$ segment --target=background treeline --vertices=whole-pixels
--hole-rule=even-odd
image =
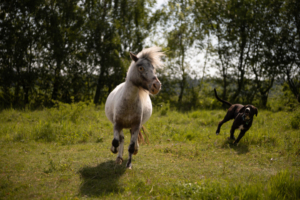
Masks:
[[[209,107],[220,106],[213,96],[212,88],[217,87],[221,97],[231,102],[252,103],[260,107],[268,107],[268,98],[271,90],[273,95],[281,94],[284,104],[296,102],[300,92],[300,2],[296,0],[171,0],[162,5],[153,0],[0,0],[0,108],[29,108],[34,109],[44,106],[53,106],[55,101],[67,103],[85,101],[92,101],[96,104],[104,103],[109,92],[117,85],[125,80],[127,69],[130,63],[129,51],[137,53],[147,46],[158,45],[163,47],[166,52],[165,67],[158,71],[163,87],[162,93],[153,98],[155,105],[167,104],[182,109],[196,109],[200,107]],[[208,71],[212,69],[216,72],[213,74]]]

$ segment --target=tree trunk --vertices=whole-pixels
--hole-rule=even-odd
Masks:
[[[261,95],[261,106],[262,108],[266,108],[267,107],[268,93],[269,92],[263,92],[265,93],[261,92],[260,91]]]
[[[223,76],[223,86],[224,84],[223,88],[223,92],[222,96],[223,100],[228,100],[226,99],[227,97],[227,91],[226,93],[227,89],[227,78],[225,73]],[[224,108],[225,108],[229,107],[225,104],[222,104],[223,109]]]
[[[240,51],[238,67],[238,73],[240,73],[240,78],[238,75],[237,78],[237,83],[238,83],[237,87],[238,87],[231,99],[231,103],[235,103],[236,100],[244,86],[244,76],[245,72],[244,65],[244,58],[246,43],[247,35],[246,37],[245,29],[246,29],[244,25],[241,28],[241,36],[242,42],[240,46]]]
[[[299,94],[297,84],[295,84],[291,76],[289,68],[287,71],[286,69],[287,80],[288,84],[290,88],[290,89],[294,95],[297,100],[299,96],[298,96]]]
[[[182,102],[182,98],[183,96],[184,90],[186,83],[186,77],[185,72],[182,76],[182,81],[178,84],[180,84],[180,93],[178,99],[178,103],[181,103]]]
[[[98,100],[100,100],[101,92],[104,86],[103,82],[105,81],[103,81],[104,77],[104,71],[102,68],[98,79],[96,91],[94,99],[94,104],[98,105],[98,104],[102,103]]]
[[[14,96],[13,106],[16,108],[19,103],[19,96],[20,90],[19,81],[18,81],[15,87],[15,91]]]
[[[60,69],[61,65],[60,61],[57,61],[57,66],[55,70],[55,78],[53,86],[52,97],[53,100],[57,100],[59,86],[60,84]]]
[[[26,86],[26,84],[23,85],[24,95],[24,106],[26,106],[29,102],[29,88],[30,87]]]

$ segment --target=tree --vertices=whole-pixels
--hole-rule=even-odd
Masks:
[[[89,56],[88,61],[92,66],[97,66],[99,75],[97,81],[96,92],[94,98],[94,103],[97,104],[103,102],[108,94],[115,86],[123,81],[126,73],[126,70],[130,63],[129,58],[129,51],[136,52],[143,50],[144,40],[149,34],[144,30],[150,30],[155,23],[150,24],[151,18],[150,14],[151,10],[147,6],[147,1],[142,1],[124,0],[104,1],[88,0],[83,3],[87,9],[85,14],[88,21],[86,34],[88,38],[86,51]]]
[[[207,45],[212,47],[206,49],[211,56],[215,58],[214,64],[218,70],[218,75],[220,75],[222,79],[222,83],[223,91],[221,95],[223,99],[227,99],[227,89],[231,79],[230,70],[233,66],[232,59],[233,61],[233,51],[230,47],[229,43],[225,40],[226,34],[226,30],[224,27],[224,15],[226,12],[226,1],[218,0],[220,1],[208,1],[196,0],[195,3],[195,8],[194,12],[195,18],[197,22],[201,22],[202,26],[197,26],[201,29],[205,31],[207,36],[213,38],[210,40],[217,40],[216,46],[212,46],[212,43]]]
[[[281,16],[283,16],[280,21],[280,27],[282,31],[280,33],[281,38],[285,41],[284,46],[285,52],[282,64],[282,69],[285,75],[286,81],[288,82],[290,89],[299,102],[300,86],[300,11],[299,13],[300,6],[300,2],[295,0],[286,0],[282,5],[282,12]]]
[[[2,91],[2,100],[4,100],[3,106],[10,106],[11,102],[13,107],[23,107],[29,103],[29,92],[34,89],[34,83],[37,78],[36,70],[37,70],[35,66],[37,53],[35,50],[38,46],[38,42],[36,38],[37,31],[34,20],[36,13],[39,8],[40,2],[39,0],[31,1],[17,1],[14,0],[10,1],[3,1],[0,5],[1,9],[0,20],[1,25],[0,34],[1,39],[0,41],[1,49],[0,83]]]
[[[50,1],[45,1],[45,5],[40,9],[39,16],[37,23],[42,32],[40,36],[42,45],[44,49],[43,56],[44,60],[43,64],[51,75],[52,89],[51,99],[56,100],[63,99],[66,103],[70,101],[68,92],[72,90],[66,75],[72,71],[72,67],[74,67],[74,62],[76,54],[80,51],[81,44],[77,44],[80,40],[83,22],[82,13],[81,15],[82,9],[78,6],[79,0],[66,0],[60,1],[52,0]]]
[[[168,55],[174,65],[173,64],[172,68],[176,68],[176,76],[181,79],[178,81],[179,86],[179,90],[178,103],[181,103],[184,93],[184,91],[187,86],[187,80],[189,64],[187,63],[187,59],[190,47],[195,47],[196,41],[201,43],[203,39],[201,32],[196,32],[200,30],[195,28],[196,24],[194,23],[194,19],[192,11],[195,5],[193,1],[185,0],[174,0],[176,1],[168,2],[168,6],[163,8],[164,16],[164,22],[163,26],[168,28],[164,30],[166,34],[167,46],[169,50]],[[174,28],[169,28],[171,23]]]

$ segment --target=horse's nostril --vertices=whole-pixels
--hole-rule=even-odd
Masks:
[[[153,84],[153,86],[156,90],[157,88],[156,84]]]

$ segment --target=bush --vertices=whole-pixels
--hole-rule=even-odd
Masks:
[[[40,122],[35,129],[35,140],[38,141],[51,142],[56,141],[56,136],[54,128],[51,122],[41,122],[40,120]]]
[[[300,111],[299,113],[300,110],[296,111],[294,112],[296,112],[292,118],[291,121],[291,125],[293,129],[299,129],[300,127]]]

